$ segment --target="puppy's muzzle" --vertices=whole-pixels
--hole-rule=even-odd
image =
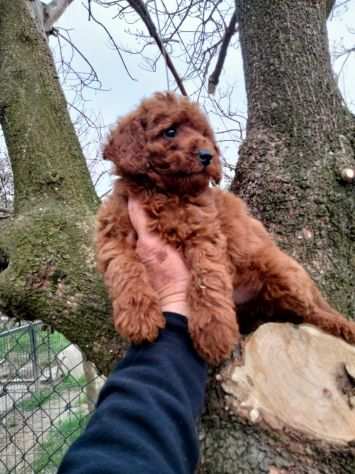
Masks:
[[[204,149],[202,149],[198,151],[198,156],[199,160],[203,165],[203,166],[207,167],[210,163],[213,157],[213,155],[210,150]]]

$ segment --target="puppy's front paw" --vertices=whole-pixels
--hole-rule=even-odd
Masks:
[[[213,365],[217,365],[229,357],[230,357],[240,340],[240,335],[236,321],[222,317],[211,316],[208,321],[206,321],[202,326],[201,321],[197,320],[197,325],[193,317],[189,322],[189,329],[195,348],[206,361]]]
[[[158,304],[154,301],[149,300],[149,298],[141,298],[139,302],[141,304],[131,305],[125,308],[114,302],[113,307],[113,315],[114,325],[119,334],[128,339],[133,343],[137,344],[145,341],[152,342],[158,337],[159,330],[165,327],[165,319]]]

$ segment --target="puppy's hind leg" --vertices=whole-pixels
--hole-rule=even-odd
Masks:
[[[275,247],[267,251],[258,262],[265,281],[264,287],[262,291],[262,295],[266,300],[275,302],[282,314],[282,310],[291,311],[302,319],[302,322],[308,323],[318,327],[328,333],[342,338],[349,343],[355,344],[355,323],[348,320],[331,307],[321,295],[317,287],[305,270],[294,260]]]
[[[347,342],[351,344],[355,344],[355,322],[348,320],[334,309],[325,301],[316,287],[314,287],[314,301],[315,303],[314,310],[309,313],[305,318],[305,322],[315,325],[326,332],[335,336],[343,338]]]

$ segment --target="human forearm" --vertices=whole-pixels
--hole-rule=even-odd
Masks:
[[[119,473],[146,474],[152,473],[173,474],[192,474],[198,462],[198,440],[196,424],[201,412],[207,375],[207,367],[194,350],[187,329],[186,319],[176,314],[166,313],[167,325],[155,343],[132,346],[124,360],[120,362],[109,377],[100,395],[97,408],[85,432],[68,452],[58,474],[82,473],[86,474],[104,472],[108,474]]]

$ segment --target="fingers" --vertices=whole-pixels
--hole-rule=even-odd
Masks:
[[[159,255],[163,252],[164,254],[164,249],[165,245],[159,238],[153,235],[148,234],[142,239],[140,235],[137,243],[136,250],[137,254],[142,262],[146,264],[151,263],[160,263]]]
[[[148,230],[148,218],[144,210],[138,200],[130,197],[128,201],[128,211],[131,222],[138,235],[139,238],[149,233]]]
[[[164,243],[160,240],[158,236],[149,231],[148,226],[149,220],[145,211],[139,201],[133,198],[129,198],[128,207],[129,217],[138,237],[137,245],[136,249],[139,256],[143,261],[149,261],[154,257],[154,253],[162,247],[164,247]]]

